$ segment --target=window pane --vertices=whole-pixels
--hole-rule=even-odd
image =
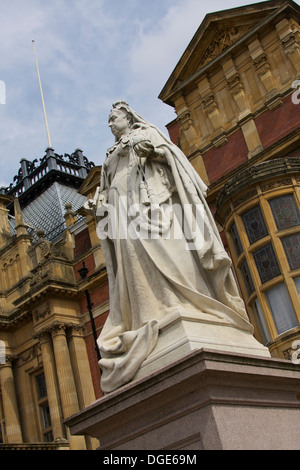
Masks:
[[[296,287],[299,297],[300,299],[300,277],[295,278],[294,280]]]
[[[230,230],[230,235],[236,252],[237,256],[240,256],[243,251],[242,245],[240,239],[235,223],[234,222]]]
[[[281,274],[273,248],[271,244],[268,244],[254,252],[253,256],[254,256],[255,261],[262,283],[263,283]]]
[[[258,240],[262,238],[268,234],[261,210],[259,206],[257,206],[243,214],[242,217],[248,237],[250,243],[253,243]]]
[[[42,415],[43,421],[43,426],[44,428],[48,428],[51,426],[51,422],[49,406],[48,403],[46,403],[40,406],[40,407]]]
[[[247,262],[245,261],[241,266],[241,272],[244,282],[247,292],[248,296],[255,290],[251,275],[249,269]]]
[[[39,399],[43,398],[47,396],[47,392],[46,387],[45,378],[44,374],[39,374],[41,375],[36,376],[37,388],[38,393],[38,397]]]
[[[272,211],[277,227],[279,230],[283,229],[300,224],[300,217],[298,209],[295,201],[293,195],[286,195],[270,200],[270,204]]]
[[[266,294],[269,304],[274,320],[278,334],[280,334],[298,325],[295,315],[288,293],[286,289],[285,284],[281,284],[277,285],[267,291]]]
[[[300,268],[300,233],[295,234],[281,239],[289,264],[289,265],[292,270]]]
[[[255,318],[256,323],[261,337],[264,345],[266,345],[270,340],[269,334],[265,322],[264,317],[258,300],[257,298],[253,304],[253,310]]]
[[[44,441],[47,442],[53,442],[53,440],[54,440],[52,431],[49,432],[45,434],[44,435]]]

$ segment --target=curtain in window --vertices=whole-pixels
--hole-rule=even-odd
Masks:
[[[280,334],[298,325],[292,305],[287,291],[284,283],[275,286],[267,291],[266,294],[276,327],[278,334]]]

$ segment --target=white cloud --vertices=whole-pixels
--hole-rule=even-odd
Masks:
[[[152,88],[153,80],[158,88],[162,88],[163,84],[161,80],[163,76],[166,80],[174,67],[187,44],[190,40],[194,31],[192,24],[198,25],[203,18],[199,11],[203,11],[203,7],[198,0],[185,0],[177,3],[171,7],[165,16],[158,21],[153,30],[145,32],[141,26],[138,40],[132,45],[131,54],[131,70],[134,80],[131,84],[132,89],[136,89],[140,92],[145,85],[149,88]],[[188,24],[188,29],[184,26]]]
[[[112,102],[123,97],[143,116],[164,130],[164,125],[175,117],[173,110],[158,99],[159,94],[206,13],[242,5],[251,2],[234,0],[212,0],[208,3],[201,0],[53,0],[49,2],[41,0],[0,0],[0,15],[2,22],[0,32],[0,61],[1,65],[0,80],[5,80],[7,93],[6,105],[0,105],[0,173],[2,182],[8,186],[18,170],[21,157],[32,159],[42,157],[47,146],[47,140],[31,40],[35,41],[52,143],[57,153],[70,153],[80,146],[87,157],[99,164],[104,160],[106,148],[114,142],[107,125],[107,118]]]

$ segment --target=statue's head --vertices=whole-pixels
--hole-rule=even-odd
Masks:
[[[112,111],[115,110],[120,110],[129,115],[132,116],[133,112],[133,111],[128,104],[128,103],[123,100],[119,100],[114,103],[113,103],[112,107]]]
[[[118,100],[112,105],[112,109],[109,116],[109,123],[112,118],[116,120],[116,116],[121,116],[126,117],[128,128],[127,133],[130,129],[134,129],[140,127],[145,127],[143,128],[149,127],[150,124],[131,108],[125,100]],[[115,129],[109,124],[113,133],[115,135]],[[121,137],[116,136],[116,140]]]
[[[115,136],[117,140],[123,135],[129,132],[132,126],[133,122],[133,116],[131,111],[127,103],[122,100],[118,100],[120,101],[115,102],[110,113],[108,122],[112,132]]]

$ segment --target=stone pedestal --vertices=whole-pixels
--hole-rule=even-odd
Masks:
[[[300,419],[300,366],[284,360],[202,349],[191,352],[174,362],[105,396],[65,421],[72,434],[87,435],[98,438],[100,442],[100,450],[209,450],[300,449],[299,425]]]
[[[135,379],[144,377],[158,369],[177,360],[196,349],[211,349],[223,352],[229,352],[245,354],[252,356],[267,357],[271,357],[268,348],[264,346],[255,339],[251,330],[243,330],[240,325],[235,326],[221,319],[212,323],[211,316],[209,320],[203,316],[203,318],[197,313],[188,310],[179,314],[170,316],[165,318],[159,322],[159,334],[157,343],[154,349],[141,366],[135,377]]]

